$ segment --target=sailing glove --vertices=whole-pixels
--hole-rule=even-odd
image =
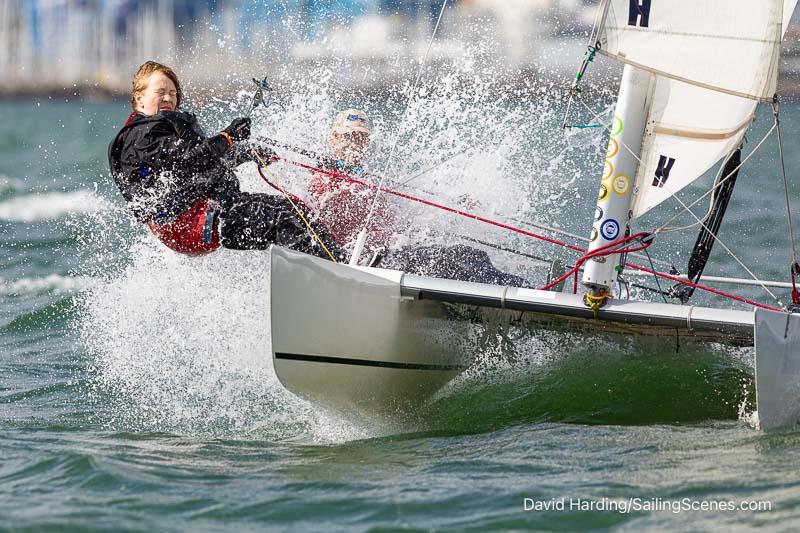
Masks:
[[[252,140],[244,143],[239,143],[231,149],[231,155],[233,163],[236,166],[247,162],[254,161],[264,165],[272,164],[280,159],[274,151],[269,146],[260,145]]]
[[[267,146],[262,145],[254,147],[254,148],[262,161],[268,164],[274,163],[280,159],[276,152],[271,148]]]
[[[246,117],[241,117],[233,120],[228,127],[221,131],[228,135],[233,142],[238,142],[249,138],[251,133],[251,119]]]

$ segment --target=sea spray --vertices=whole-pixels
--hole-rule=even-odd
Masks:
[[[402,432],[423,426],[403,416],[404,424],[360,421],[329,413],[292,395],[281,386],[272,369],[269,330],[269,303],[269,263],[266,251],[236,252],[223,250],[199,259],[181,256],[164,248],[140,226],[115,236],[117,223],[130,228],[114,211],[96,215],[100,229],[86,230],[98,253],[97,270],[104,282],[88,290],[83,300],[79,331],[91,360],[91,396],[101,408],[103,422],[117,429],[181,432],[220,435],[264,435],[274,438],[338,441]],[[602,156],[599,142],[562,141],[560,126],[562,102],[558,92],[547,86],[501,87],[478,61],[468,58],[441,76],[426,78],[410,102],[405,98],[408,85],[388,89],[384,95],[343,95],[324,68],[312,79],[288,79],[291,90],[275,96],[281,105],[253,111],[253,132],[324,154],[332,115],[343,107],[362,107],[374,123],[369,169],[374,174],[386,173],[386,186],[503,221],[520,220],[572,224],[559,215],[584,200],[577,193],[593,160]],[[551,254],[552,246],[430,208],[392,198],[398,217],[402,244],[451,244],[459,235],[476,237],[521,251]],[[217,131],[246,107],[247,92],[221,94],[201,100],[188,93],[187,106],[199,113],[207,132]],[[501,337],[497,343],[487,340],[476,365],[461,382],[478,384],[487,371],[486,360],[505,360],[508,348]],[[270,168],[282,186],[305,198],[309,172],[280,162]],[[503,268],[540,282],[545,273],[534,271],[521,256],[492,252],[492,259]],[[251,163],[237,169],[244,190],[270,192]],[[545,340],[525,345],[542,360],[549,358]],[[110,261],[117,246],[122,246],[124,263]],[[389,153],[397,138],[398,150],[389,165]],[[310,162],[289,151],[283,156]],[[104,244],[103,226],[113,238]],[[532,361],[518,352],[511,359]],[[514,362],[508,369],[513,375],[518,368]],[[581,224],[567,229],[582,231]]]
[[[347,423],[322,410],[316,410],[284,389],[275,376],[271,362],[268,254],[264,251],[246,252],[221,251],[203,258],[189,258],[169,251],[149,237],[134,244],[132,265],[83,294],[80,329],[83,345],[91,355],[89,396],[98,404],[99,422],[113,429],[129,431],[155,431],[263,439],[299,438],[322,442],[350,440],[370,435],[369,431]]]

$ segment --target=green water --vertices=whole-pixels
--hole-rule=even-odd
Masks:
[[[800,457],[800,434],[792,431],[769,435],[753,431],[747,420],[754,407],[752,350],[675,350],[673,338],[645,347],[587,337],[513,331],[498,345],[488,345],[478,364],[419,410],[383,420],[352,419],[301,401],[280,387],[268,357],[267,261],[263,254],[221,253],[196,261],[163,252],[126,214],[105,169],[105,147],[128,112],[124,105],[26,101],[0,104],[0,416],[0,530],[275,530],[706,529],[765,527],[789,530],[800,518],[800,490],[795,465]],[[479,208],[496,218],[525,215],[584,235],[593,210],[596,162],[602,160],[602,139],[574,140],[564,157],[559,139],[540,133],[559,123],[559,111],[553,110],[515,140],[526,143],[520,151],[501,144],[498,153],[512,163],[490,168],[512,174],[531,200],[527,211],[515,209],[513,198],[498,196]],[[762,277],[786,280],[788,260],[781,184],[777,180],[774,144],[741,175],[723,238]],[[569,509],[570,498],[587,501],[769,501],[769,511],[620,511]],[[783,124],[790,170],[797,168],[800,107],[786,104]],[[654,255],[684,266],[693,231],[655,247]],[[476,189],[444,172],[419,185],[475,194]],[[710,273],[744,276],[733,260],[717,250]],[[324,115],[322,108],[288,109],[295,127]],[[567,510],[525,511],[525,501],[566,501]],[[518,257],[498,256],[496,262],[538,280]],[[538,254],[549,249],[496,233],[489,236]],[[537,176],[567,174],[550,189],[518,169],[534,168]],[[760,288],[737,292],[772,304]],[[751,136],[765,132],[770,120],[763,113]],[[307,134],[321,149],[324,130]],[[700,296],[698,302],[728,305],[716,298]],[[242,182],[256,184],[252,168]],[[407,154],[403,163],[422,165]],[[496,180],[480,198],[491,196]]]

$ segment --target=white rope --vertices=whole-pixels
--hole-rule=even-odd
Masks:
[[[698,224],[702,226],[711,236],[751,277],[755,281],[781,306],[784,307],[784,305],[780,299],[772,293],[769,289],[744,263],[729,249],[727,245],[719,239],[717,235],[686,206],[676,195],[672,195],[671,198],[675,199],[681,206],[697,220]]]
[[[480,140],[453,154],[433,165],[402,181],[394,181],[395,185],[403,186],[432,171],[466,153],[480,148],[484,148],[490,139],[497,138],[500,134],[504,134],[506,130],[502,128],[499,132],[495,129],[489,130],[489,134],[483,136]],[[497,108],[497,102],[495,102],[494,107]],[[502,97],[498,102],[502,100]]]
[[[605,110],[595,113],[586,103],[581,100],[579,100],[590,113],[594,113],[591,119],[586,124],[596,124],[600,125],[600,123],[596,122],[598,118],[611,112],[611,106],[607,107]],[[603,128],[610,131],[610,127],[604,127]]]
[[[730,154],[721,162],[720,167],[716,174],[712,183],[712,190],[716,190],[719,185],[719,181],[721,177],[725,167],[735,151]],[[669,228],[665,228],[665,232],[682,231],[692,229],[700,225],[696,222],[685,226]],[[709,205],[705,214],[701,220],[705,223],[712,214],[714,205],[714,196],[713,194],[709,201]]]
[[[540,223],[532,222],[527,221],[512,217],[508,218],[516,222],[527,226],[546,231],[559,235],[569,237],[582,242],[589,243],[590,239],[584,236],[577,235],[572,233],[547,226]],[[656,258],[649,258],[654,263],[655,263],[674,268],[674,263]],[[644,260],[649,259],[644,254],[636,253],[628,253],[629,256]]]
[[[542,223],[525,220],[512,216],[506,216],[501,213],[498,215],[502,218],[506,218],[522,225],[549,232],[558,235],[568,237],[582,242],[589,243],[590,239],[584,236],[578,235],[573,233],[548,226]],[[408,185],[404,182],[389,182],[389,185],[399,187],[417,193],[423,193],[434,197],[434,193],[425,189]],[[649,258],[655,263],[674,268],[674,263],[656,258]],[[627,255],[641,259],[648,259],[645,255],[637,253],[631,253]]]
[[[610,0],[603,0],[598,7],[593,24],[592,32],[590,33],[588,46],[593,46],[597,41],[600,31],[600,21],[602,17],[602,14],[606,11],[608,2]]]
[[[443,17],[448,0],[443,0],[437,21],[429,42],[428,46],[419,68],[415,82],[408,96],[405,109],[398,126],[398,130],[396,135],[380,181],[371,206],[363,226],[363,232],[368,226],[375,209],[381,193],[380,188],[382,187],[389,172],[391,163],[397,147],[400,137],[400,129],[406,117],[412,99],[420,82],[431,49]]]
[[[636,160],[641,166],[642,161],[638,154],[636,154],[620,137],[619,142]],[[595,112],[582,100],[578,99],[579,102],[590,112]],[[605,131],[611,132],[611,126],[606,125],[602,126]],[[595,116],[600,116],[601,112]]]
[[[299,42],[304,41],[303,37],[298,34],[292,26],[292,22],[293,16],[289,11],[289,9],[284,0],[281,0],[281,4],[287,16],[283,24],[290,32],[295,38]]]
[[[599,35],[602,16],[606,9],[609,0],[602,0],[598,7],[589,37],[587,45],[587,51],[598,44],[597,39]],[[581,79],[576,79],[572,89],[570,90],[563,121],[562,128],[566,129],[572,103],[576,93],[578,93],[577,86]],[[591,60],[584,57],[579,68],[579,74],[586,71],[584,63],[588,69],[588,62]],[[592,120],[587,123],[592,125]]]

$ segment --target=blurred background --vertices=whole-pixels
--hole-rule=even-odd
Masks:
[[[279,79],[290,68],[295,79],[305,72],[332,77],[340,87],[381,91],[383,85],[412,77],[414,62],[423,56],[441,5],[441,0],[3,0],[0,4],[0,68],[0,95],[77,93],[92,99],[127,93],[134,68],[148,58],[179,66],[179,73],[197,89],[219,84],[222,78],[250,77],[256,73]],[[469,59],[492,66],[493,75],[510,80],[523,80],[532,76],[569,82],[583,51],[582,44],[594,20],[596,0],[450,0],[428,62],[431,68]],[[798,45],[786,46],[783,79],[795,90],[800,54]],[[792,35],[787,42],[796,43]]]

